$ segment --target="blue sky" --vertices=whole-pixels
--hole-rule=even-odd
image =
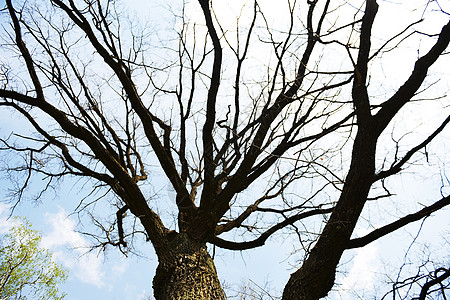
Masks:
[[[88,240],[76,231],[76,222],[68,216],[70,213],[54,202],[33,207],[25,204],[17,207],[15,215],[26,216],[33,225],[33,229],[40,231],[43,237],[41,246],[51,250],[56,261],[69,269],[69,277],[67,281],[60,289],[68,294],[66,300],[96,299],[145,299],[152,294],[152,280],[157,264],[153,249],[149,243],[143,243],[138,247],[144,257],[133,255],[126,257],[116,250],[111,249],[105,253],[96,251],[88,252],[89,246]],[[256,283],[263,285],[269,282],[271,287],[275,287],[287,280],[289,273],[282,269],[281,256],[276,259],[275,255],[280,253],[282,246],[278,245],[278,250],[274,252],[273,249],[265,248],[243,252],[238,252],[226,254],[219,250],[216,251],[216,263],[221,280],[225,280],[231,289],[236,289],[250,278]],[[9,211],[7,205],[0,204],[0,233],[4,233],[12,225],[12,219],[7,220]]]
[[[42,246],[51,250],[56,261],[69,268],[69,278],[62,288],[68,295],[66,300],[99,299],[145,299],[152,295],[152,280],[157,264],[157,260],[151,245],[143,241],[138,241],[136,246],[142,256],[131,255],[125,258],[117,249],[109,249],[105,252],[96,250],[88,252],[90,241],[77,231],[84,229],[79,227],[77,216],[72,214],[83,194],[77,193],[81,186],[69,181],[65,181],[58,192],[44,199],[39,205],[25,201],[16,207],[15,215],[26,216],[36,229],[42,232]],[[284,236],[276,236],[268,241],[265,247],[243,252],[230,252],[217,249],[215,260],[220,279],[226,282],[226,289],[231,293],[250,280],[263,288],[266,284],[279,294],[288,279],[290,273],[294,271],[300,258],[295,252],[295,246]],[[342,269],[348,272],[338,274],[339,289],[344,290],[373,290],[385,279],[382,275],[393,271],[405,260],[413,259],[412,254],[405,256],[407,248],[419,230],[420,223],[409,226],[388,238],[384,238],[362,249],[349,251],[342,260]],[[411,172],[405,176],[389,182],[398,195],[394,198],[396,202],[382,202],[368,206],[355,234],[362,235],[370,231],[374,225],[384,225],[378,221],[382,215],[394,220],[397,215],[421,209],[421,203],[426,204],[439,198],[440,179],[439,174],[447,169],[445,157],[434,157],[431,165],[421,168],[412,167]],[[421,251],[421,247],[428,245],[436,246],[432,256],[450,260],[446,253],[449,249],[448,243],[449,233],[448,208],[434,215],[423,227],[421,236],[413,250]],[[417,54],[414,49],[405,49],[404,58],[395,57],[376,72],[386,75],[387,86],[377,86],[376,93],[380,93],[400,83],[405,73],[402,69],[406,69]],[[135,9],[138,14],[156,16],[167,13],[167,5],[149,7],[145,5],[146,1],[129,0],[130,9]],[[2,136],[7,135],[16,126],[24,126],[16,123],[14,117],[0,110],[0,132]],[[5,231],[11,224],[8,219],[9,205],[0,204],[0,233]],[[447,129],[442,138],[433,146],[436,153],[447,153],[450,134]],[[402,22],[395,12],[382,7],[378,15],[385,20]],[[9,184],[5,178],[0,178],[0,201],[8,202],[6,190]],[[329,299],[357,299],[355,295],[333,292]],[[163,193],[171,194],[166,182],[158,182]],[[448,68],[435,71],[449,77]],[[34,184],[33,190],[41,188],[38,182]],[[380,35],[387,27],[380,27],[378,31]],[[227,4],[223,4],[222,12],[226,11]],[[424,118],[422,122],[434,122]],[[187,8],[194,11],[192,6]]]
[[[56,261],[69,269],[69,279],[60,289],[68,293],[67,300],[99,299],[147,299],[152,293],[152,280],[157,264],[157,260],[151,245],[143,242],[138,248],[143,257],[131,255],[127,258],[114,248],[104,252],[95,250],[88,253],[89,241],[76,230],[76,217],[68,217],[70,210],[62,208],[61,204],[71,202],[54,199],[37,206],[26,203],[19,205],[15,211],[15,215],[24,216],[33,224],[33,228],[42,232],[42,246],[51,250]],[[229,252],[216,249],[215,263],[221,280],[226,282],[227,293],[232,294],[250,280],[262,287],[268,287],[279,293],[286,282],[296,262],[295,255],[289,258],[289,253],[293,250],[293,246],[281,237],[274,237],[262,248],[241,252]],[[371,291],[380,284],[380,280],[387,280],[382,275],[393,266],[399,266],[406,249],[418,230],[420,223],[409,226],[388,238],[384,238],[359,250],[348,251],[342,260],[341,271],[346,269],[348,273],[339,275],[340,290]],[[437,246],[440,253],[433,253],[433,257],[446,257],[448,246],[442,238],[449,235],[448,209],[436,214],[425,224],[415,250],[419,250],[422,245]],[[0,233],[4,232],[11,224],[11,219],[7,220],[8,206],[0,204]],[[335,292],[330,299],[356,299],[352,293]],[[360,226],[355,234],[361,235],[369,231]],[[62,199],[71,195],[60,195]],[[394,264],[390,266],[385,263]]]

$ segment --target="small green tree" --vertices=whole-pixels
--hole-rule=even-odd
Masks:
[[[6,234],[1,235],[0,244],[0,299],[4,300],[21,299],[63,299],[65,294],[59,292],[57,285],[65,281],[67,277],[67,272],[64,268],[53,261],[51,253],[47,250],[39,247],[41,237],[39,233],[31,228],[32,227],[24,218],[19,225],[15,226]]]

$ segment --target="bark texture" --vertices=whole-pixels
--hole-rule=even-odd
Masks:
[[[184,233],[173,233],[174,236],[170,244],[167,254],[159,258],[159,264],[153,281],[154,295],[157,300],[182,299],[226,299],[219,281],[213,260],[208,253],[205,244],[196,242],[191,239]]]

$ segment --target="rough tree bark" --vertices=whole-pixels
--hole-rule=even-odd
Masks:
[[[187,234],[174,232],[169,235],[171,240],[165,256],[159,258],[159,262],[153,282],[154,294],[155,298],[159,300],[180,299],[225,299],[224,293],[217,275],[213,260],[208,253],[206,248],[206,244],[197,242],[189,238]]]

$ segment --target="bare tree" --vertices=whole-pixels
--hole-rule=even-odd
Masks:
[[[449,279],[450,275],[450,272],[447,267],[443,267],[444,263],[440,261],[436,262],[431,259],[430,250],[427,246],[422,248],[422,258],[419,264],[411,264],[409,267],[406,259],[412,247],[416,241],[416,237],[405,253],[404,262],[398,270],[397,274],[390,283],[393,288],[380,299],[388,299],[392,296],[393,299],[418,299],[422,300],[427,299],[446,299],[446,294],[448,291],[450,283]],[[413,270],[413,272],[404,271],[409,268]]]
[[[441,199],[432,199],[420,210],[391,221],[362,237],[352,238],[352,234],[367,202],[393,196],[385,183],[411,165],[427,162],[427,147],[442,133],[450,120],[448,105],[439,112],[440,125],[406,145],[393,137],[394,147],[385,151],[380,148],[381,136],[394,131],[391,124],[407,107],[420,99],[445,102],[446,98],[425,95],[435,87],[425,81],[430,68],[446,53],[450,39],[450,24],[444,22],[425,32],[418,30],[420,20],[413,20],[399,31],[386,32],[381,42],[372,40],[378,7],[377,1],[279,1],[284,17],[273,21],[270,11],[257,1],[245,4],[238,14],[233,28],[222,18],[213,1],[202,0],[187,5],[202,14],[202,20],[192,19],[184,4],[176,19],[177,40],[153,36],[147,27],[140,27],[123,15],[123,6],[117,1],[84,0],[51,0],[37,3],[7,0],[1,16],[10,20],[4,24],[3,47],[11,59],[10,63],[2,62],[0,108],[19,114],[32,128],[21,133],[21,128],[1,140],[3,151],[18,154],[4,171],[14,179],[14,171],[22,176],[12,194],[18,204],[33,178],[41,178],[47,183],[37,198],[65,177],[87,178],[92,185],[91,200],[109,203],[114,211],[114,221],[108,223],[92,215],[94,223],[103,232],[102,236],[95,235],[99,246],[115,245],[125,252],[136,234],[143,233],[155,249],[159,263],[153,283],[155,299],[225,299],[207,244],[231,250],[243,250],[262,246],[271,235],[289,228],[298,236],[298,248],[304,250],[305,258],[286,284],[282,299],[318,299],[326,296],[333,286],[339,261],[346,250],[362,247],[411,223],[427,217],[450,203],[450,197],[443,193]],[[424,50],[418,44],[419,57],[410,63],[411,73],[395,91],[376,95],[371,88],[383,80],[370,70],[388,54],[418,35],[432,45]],[[174,199],[152,199],[146,184],[160,174],[168,180],[174,191]],[[430,14],[448,17],[448,13],[437,2],[424,1],[422,8],[425,18]],[[177,224],[170,224],[156,209],[164,204],[173,209]],[[123,223],[127,210],[134,216],[134,221]],[[88,210],[90,205],[81,203],[80,207]],[[414,133],[410,127],[403,135]]]
[[[392,294],[399,294],[398,299],[415,299],[419,300],[430,299],[446,299],[446,293],[448,293],[449,285],[448,279],[450,276],[450,271],[444,267],[440,267],[428,271],[425,265],[419,267],[417,273],[413,276],[404,279],[393,284],[393,289],[382,298],[387,299]],[[410,286],[418,285],[419,294],[417,296],[414,292],[415,289]],[[414,295],[410,295],[411,292]]]

